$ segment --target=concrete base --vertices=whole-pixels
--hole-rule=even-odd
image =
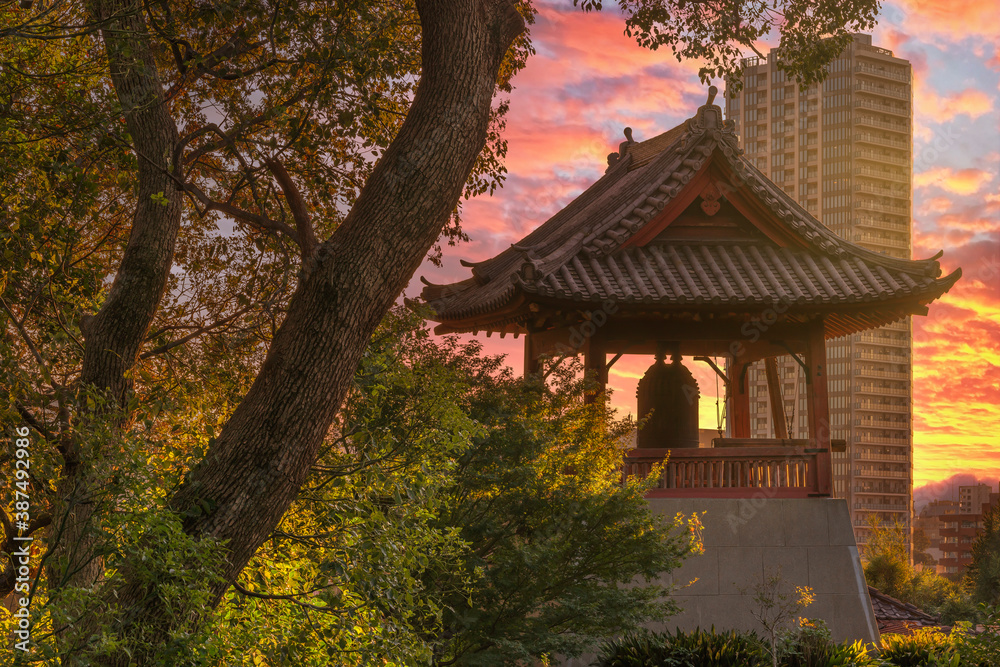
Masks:
[[[796,586],[809,586],[816,600],[799,614],[804,617],[825,620],[835,641],[860,639],[874,644],[879,636],[845,500],[824,498],[792,499],[761,499],[658,498],[649,500],[652,510],[668,517],[699,512],[703,526],[704,554],[688,558],[681,568],[664,576],[662,583],[679,586],[673,597],[683,609],[681,613],[651,628],[655,630],[693,629],[714,627],[718,630],[763,630],[751,613],[754,590],[766,577],[780,572],[786,591],[793,591]],[[591,665],[593,655],[562,662],[565,667]]]

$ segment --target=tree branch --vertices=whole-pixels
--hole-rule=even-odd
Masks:
[[[275,158],[268,158],[263,161],[275,177],[285,196],[292,214],[298,234],[298,240],[302,255],[303,261],[307,261],[314,253],[318,244],[311,222],[309,213],[298,189],[280,161]]]
[[[54,442],[57,438],[38,420],[34,416],[20,401],[15,401],[15,407],[18,412],[26,422],[47,440]]]
[[[224,214],[262,229],[285,235],[301,247],[301,243],[296,230],[284,223],[265,216],[246,211],[226,202],[220,202],[210,199],[199,186],[189,183],[182,186],[183,190],[191,195],[205,207],[198,212],[203,215],[211,211],[216,210]]]
[[[166,352],[191,340],[207,332],[225,325],[251,310],[251,306],[248,306],[222,319],[199,328],[187,335],[177,340],[165,344],[144,353],[139,358],[144,359]]]

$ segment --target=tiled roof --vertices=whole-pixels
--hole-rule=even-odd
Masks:
[[[633,170],[645,165],[656,156],[668,148],[681,137],[684,131],[685,127],[683,124],[648,140],[636,143],[629,147],[628,152],[631,156],[631,161],[628,169]]]
[[[940,620],[915,606],[901,601],[883,593],[869,585],[868,590],[877,624],[881,634],[908,634],[913,628],[928,627],[937,627],[941,625]]]
[[[474,277],[456,284],[426,286],[421,296],[434,310],[444,332],[481,329],[518,332],[529,316],[527,302],[539,298],[601,303],[605,299],[667,308],[695,304],[716,305],[751,311],[779,301],[795,307],[826,308],[857,304],[888,304],[884,314],[841,323],[837,336],[897,320],[905,314],[898,305],[925,305],[947,291],[960,275],[960,271],[941,279],[937,258],[919,261],[892,258],[857,246],[831,232],[743,158],[731,120],[723,123],[720,108],[708,103],[689,121],[651,140],[623,144],[621,154],[603,177],[524,239],[491,259],[471,265]],[[751,243],[681,241],[628,243],[681,195],[691,197],[685,188],[710,159],[721,163],[737,182],[736,190],[760,203],[796,243],[796,248],[785,248],[763,235]]]
[[[671,244],[628,248],[611,255],[574,256],[555,270],[529,280],[515,273],[515,280],[524,291],[575,300],[605,300],[651,303],[658,302],[710,304],[770,304],[778,301],[791,304],[831,304],[869,302],[910,294],[919,294],[934,284],[934,278],[869,263],[858,257],[834,257],[767,245],[705,245]]]

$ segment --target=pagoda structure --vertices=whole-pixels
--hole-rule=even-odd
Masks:
[[[629,129],[618,151],[609,155],[606,174],[532,233],[495,257],[467,265],[473,272],[467,280],[447,285],[426,284],[421,296],[434,312],[437,333],[474,332],[525,335],[525,374],[537,372],[542,355],[580,354],[603,387],[610,367],[623,354],[648,355],[653,363],[639,387],[640,417],[651,416],[626,461],[626,473],[643,474],[669,454],[669,462],[652,497],[740,498],[765,488],[770,499],[831,496],[831,446],[825,341],[927,313],[929,303],[942,296],[960,278],[960,270],[942,278],[938,257],[918,261],[895,258],[857,246],[831,232],[743,157],[732,121],[724,121],[712,86],[707,103],[687,122],[647,141],[635,142]],[[728,431],[708,448],[698,446],[690,427],[697,424],[697,386],[683,364],[684,360],[709,362],[726,383]],[[774,358],[790,354],[801,368],[807,387],[808,439],[788,440]],[[751,439],[747,367],[762,358],[767,368],[777,438]],[[725,371],[711,360],[725,358]]]

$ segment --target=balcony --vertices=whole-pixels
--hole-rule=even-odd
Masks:
[[[861,233],[856,233],[852,236],[855,242],[878,246],[903,249],[909,249],[909,244],[907,241],[881,235]]]
[[[900,512],[908,512],[907,505],[876,503],[855,503],[853,508],[857,509],[883,511]]]
[[[872,100],[856,98],[854,104],[855,108],[862,108],[871,110],[910,118],[909,106],[883,104]]]
[[[860,215],[854,217],[854,224],[858,227],[867,227],[886,230],[906,234],[910,231],[910,222],[896,221],[884,218],[877,218],[873,216],[866,216]]]
[[[908,492],[902,488],[886,487],[878,487],[876,488],[870,487],[866,489],[859,486],[855,486],[855,494],[878,495],[909,496]],[[879,489],[888,489],[886,490],[877,490]]]
[[[866,44],[858,43],[854,43],[853,48],[858,52],[858,55],[867,55],[863,52],[867,52],[890,57],[893,57],[893,52],[887,49]]]
[[[886,436],[877,436],[864,435],[855,437],[855,442],[862,444],[881,444],[899,446],[907,446],[909,443],[909,439],[905,437],[901,438]]]
[[[903,157],[884,151],[880,152],[866,149],[855,149],[854,156],[858,158],[901,166],[909,168],[911,160],[907,157]]]
[[[906,216],[909,215],[909,207],[889,204],[885,204],[869,199],[860,199],[855,202],[856,208],[900,215]]]
[[[909,150],[912,146],[908,142],[890,137],[882,136],[866,132],[857,132],[855,135],[855,141],[875,144],[902,150]]]
[[[886,169],[878,169],[865,166],[855,168],[855,174],[866,177],[886,180],[909,185],[909,178],[907,172],[898,171],[894,171]]]
[[[906,463],[910,459],[905,455],[883,454],[861,453],[856,453],[854,458],[857,460],[894,462]]]
[[[867,400],[855,401],[855,409],[876,412],[909,413],[909,408],[907,405],[894,403],[871,401]]]
[[[879,470],[868,468],[856,468],[854,472],[854,477],[895,478],[908,478],[910,473],[905,471],[883,470]]]
[[[910,196],[909,189],[888,187],[869,183],[857,183],[854,188],[855,192],[860,192],[899,199],[909,199]]]
[[[889,97],[901,100],[909,101],[910,98],[909,91],[905,88],[897,86],[890,86],[863,81],[856,81],[854,90],[866,93]]]
[[[860,383],[854,388],[855,393],[900,396],[909,396],[911,391],[907,388],[896,388],[867,383]]]
[[[909,431],[910,427],[909,422],[905,420],[892,420],[874,419],[873,418],[856,420],[856,425],[865,428],[889,428]]]
[[[855,352],[855,358],[860,359],[891,362],[889,363],[910,364],[910,357],[907,355],[874,352],[866,350]]]
[[[904,347],[909,346],[909,341],[908,337],[891,336],[883,334],[866,332],[858,334],[857,341],[863,343],[885,345]]]
[[[855,71],[862,74],[884,78],[905,83],[909,83],[909,74],[906,70],[895,68],[891,68],[863,63],[858,63],[855,67]]]
[[[854,119],[855,125],[861,125],[901,133],[909,135],[910,131],[909,124],[897,121],[883,120],[871,115],[863,114],[857,114]]]
[[[872,369],[856,368],[855,371],[855,376],[860,377],[872,377],[894,379],[905,380],[909,380],[909,374],[904,372],[889,371]]]

